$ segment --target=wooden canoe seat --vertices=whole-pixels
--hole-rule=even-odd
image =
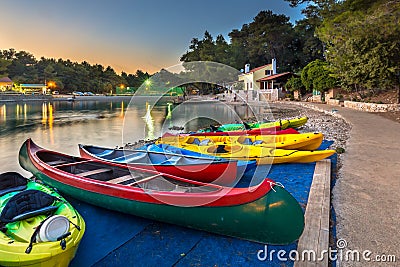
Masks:
[[[115,184],[120,184],[126,181],[132,180],[133,179],[137,179],[141,177],[135,177],[130,174],[124,176],[118,177],[108,181],[107,182]],[[136,180],[133,182],[125,185],[129,186],[133,186],[143,182],[146,182],[151,180],[157,177],[161,176],[161,174],[157,174],[157,175],[150,176],[139,180]]]
[[[140,183],[148,182],[149,181],[158,177],[163,176],[160,174],[155,174],[157,175],[150,176],[134,182],[127,185],[132,186],[134,186]]]
[[[80,173],[75,174],[79,176],[84,176],[84,177],[93,175],[103,173],[110,172],[113,170],[111,169],[104,168],[101,168],[93,170]]]
[[[134,177],[130,174],[129,174],[127,175],[126,175],[112,179],[113,180],[109,180],[106,182],[117,184],[127,181],[131,179],[137,178],[139,177]]]
[[[49,165],[51,166],[67,163],[67,161],[63,160],[55,160],[57,161],[45,162]]]
[[[84,163],[91,162],[94,160],[82,160],[84,161],[79,161],[67,163],[61,163],[53,165],[50,166],[57,168],[61,167],[70,166],[78,165]],[[48,162],[47,164],[49,164]]]

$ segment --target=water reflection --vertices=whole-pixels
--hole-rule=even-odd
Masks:
[[[5,104],[2,106],[1,113],[3,116],[2,116],[4,123],[6,120],[7,114],[6,105]]]
[[[150,139],[151,140],[155,139],[154,130],[154,120],[151,113],[151,107],[149,103],[147,101],[146,104],[146,113],[144,117],[143,118],[146,124],[146,131],[147,129],[146,139]]]

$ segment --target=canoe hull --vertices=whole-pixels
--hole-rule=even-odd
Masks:
[[[276,244],[288,244],[298,239],[304,229],[304,218],[302,210],[298,203],[286,190],[276,185],[266,194],[252,202],[230,206],[208,206],[182,207],[164,204],[156,204],[113,196],[95,189],[88,190],[85,188],[72,185],[69,180],[61,177],[53,177],[39,170],[31,160],[28,154],[26,143],[21,147],[19,159],[22,167],[38,176],[41,180],[55,187],[60,191],[75,198],[97,206],[142,217],[192,228],[263,243]]]

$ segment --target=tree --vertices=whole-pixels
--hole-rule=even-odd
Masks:
[[[336,79],[333,77],[331,72],[330,72],[328,63],[321,60],[315,60],[307,65],[301,72],[301,82],[305,87],[308,92],[315,90],[322,92],[327,91],[327,90],[335,87],[337,83]]]
[[[289,78],[286,84],[285,85],[286,90],[288,90],[291,92],[298,91],[302,93],[300,94],[304,94],[305,92],[305,87],[302,82],[301,77],[294,77],[296,76]]]
[[[8,76],[8,72],[7,71],[8,66],[12,63],[10,60],[5,60],[7,59],[0,58],[0,76]]]
[[[340,11],[337,15],[325,20],[317,32],[318,36],[326,45],[326,59],[330,63],[331,69],[335,77],[341,80],[343,86],[350,90],[368,89],[371,90],[383,90],[394,87],[399,86],[399,79],[400,67],[398,63],[400,59],[400,1],[368,0],[370,1],[348,0],[336,5],[336,10]]]

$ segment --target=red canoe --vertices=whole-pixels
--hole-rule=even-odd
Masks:
[[[38,146],[29,139],[21,147],[19,153],[19,161],[21,166],[40,180],[56,188],[61,192],[75,198],[98,206],[147,218],[220,234],[237,237],[258,242],[274,244],[288,244],[299,238],[303,230],[304,224],[304,218],[300,204],[284,189],[276,185],[272,180],[266,179],[259,185],[247,188],[233,188],[198,182],[154,171],[136,168],[132,168],[118,164],[85,159],[47,150]]]
[[[233,160],[228,160],[216,157],[207,157],[201,158],[193,156],[182,155],[164,152],[158,152],[138,150],[113,149],[88,145],[79,145],[79,150],[81,157],[85,158],[111,162],[119,164],[127,164],[131,167],[135,167],[145,169],[154,170],[192,180],[208,183],[213,182],[222,185],[233,185],[242,175],[242,171],[238,171],[237,161]]]

